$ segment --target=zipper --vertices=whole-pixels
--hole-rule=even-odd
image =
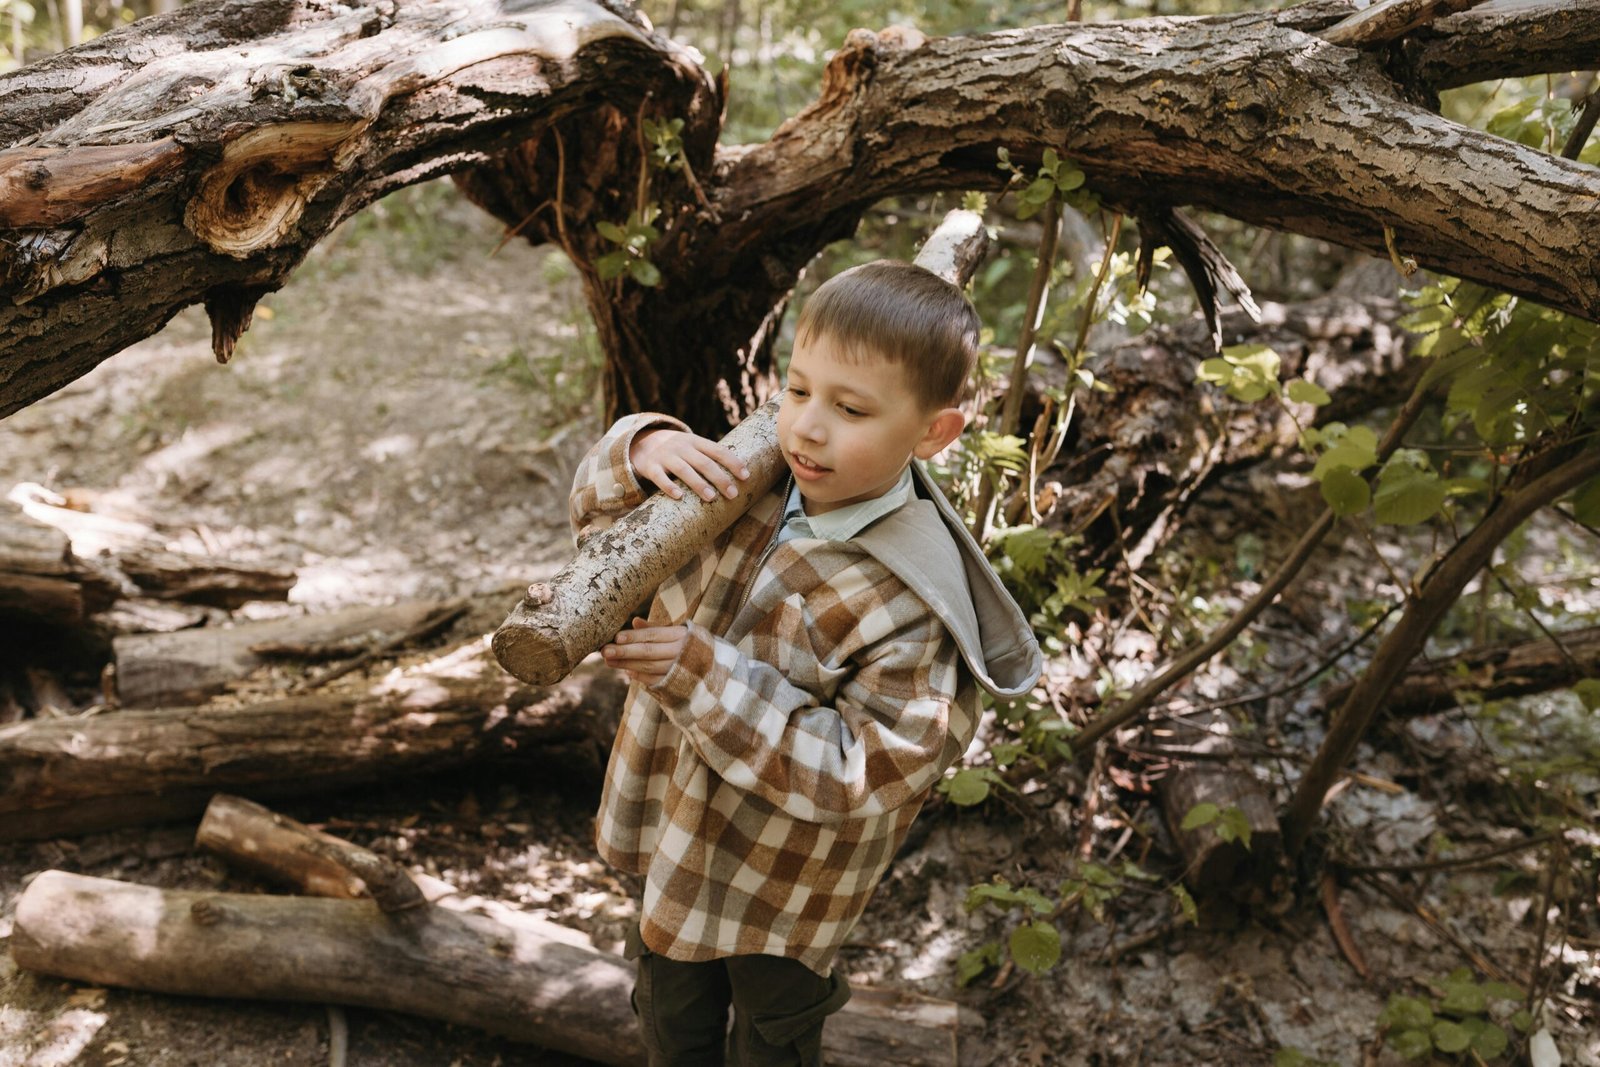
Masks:
[[[758,557],[749,577],[744,585],[740,600],[730,620],[730,624],[743,610],[751,594],[754,583],[766,561],[778,545],[778,539],[784,527],[786,503],[792,491],[794,479],[792,473],[786,481],[784,490],[780,500],[780,511],[777,523],[767,545]]]

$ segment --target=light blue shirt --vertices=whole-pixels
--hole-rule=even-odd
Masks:
[[[810,537],[826,540],[848,540],[874,521],[900,508],[914,496],[913,476],[908,463],[895,485],[877,497],[851,504],[814,516],[805,514],[798,483],[792,487],[786,507],[783,524],[777,539],[779,543],[798,537]]]

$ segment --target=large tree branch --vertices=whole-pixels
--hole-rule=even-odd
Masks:
[[[247,324],[255,299],[281,285],[313,244],[358,207],[407,182],[454,170],[475,199],[532,241],[559,241],[577,264],[607,352],[610,407],[679,410],[708,432],[759,405],[771,391],[771,343],[796,276],[825,243],[850,234],[864,208],[883,196],[941,189],[998,188],[997,148],[1022,161],[1051,147],[1073,156],[1108,203],[1131,211],[1189,205],[1383,254],[1387,236],[1425,266],[1516,292],[1588,318],[1600,318],[1598,172],[1444,120],[1416,103],[1419,76],[1445,83],[1470,68],[1467,58],[1537,70],[1587,63],[1600,36],[1600,8],[1573,0],[1486,4],[1414,31],[1400,51],[1359,52],[1315,37],[1351,13],[1350,5],[1320,0],[1278,13],[1047,27],[924,41],[915,31],[854,32],[828,66],[819,98],[761,145],[715,148],[722,92],[683,49],[652,33],[627,9],[587,0],[521,5],[487,0],[369,2],[331,9],[302,0],[217,0],[137,25],[0,80],[0,127],[16,139],[0,157],[0,253],[0,415],[56,389],[196,302],[212,311],[221,356]],[[657,289],[600,277],[594,263],[612,248],[594,228],[639,206],[639,118],[684,116],[684,171],[647,173],[643,195],[662,209],[651,257],[664,278]]]

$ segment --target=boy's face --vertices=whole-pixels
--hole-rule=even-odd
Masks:
[[[832,337],[815,336],[794,348],[788,371],[788,384],[777,418],[777,436],[785,459],[798,484],[808,514],[815,515],[879,496],[893,486],[912,455],[928,460],[955,439],[964,424],[964,415],[956,408],[925,409],[913,390],[906,367],[878,357],[846,362]]]

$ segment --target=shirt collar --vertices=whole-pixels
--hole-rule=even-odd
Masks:
[[[849,540],[871,523],[904,505],[915,495],[912,474],[909,463],[894,486],[877,497],[851,504],[814,516],[805,514],[798,484],[791,489],[784,517],[785,525],[803,523],[815,538],[826,540]]]

